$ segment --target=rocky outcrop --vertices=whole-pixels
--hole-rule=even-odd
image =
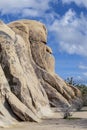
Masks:
[[[51,48],[47,46],[47,31],[45,27],[42,23],[36,21],[30,20],[19,20],[21,21],[16,21],[11,23],[7,25],[2,22],[0,22],[0,121],[4,120],[2,124],[3,127],[4,123],[8,125],[19,120],[26,121],[34,121],[39,122],[44,118],[48,117],[53,113],[51,109],[52,106],[57,108],[62,107],[69,107],[72,105],[73,101],[81,98],[81,94],[79,90],[78,89],[68,85],[57,75],[55,73],[54,69],[55,63]]]

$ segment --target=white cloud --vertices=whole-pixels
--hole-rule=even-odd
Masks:
[[[24,9],[22,12],[22,17],[26,17],[24,16],[29,17],[27,16],[38,17],[40,15],[39,11],[35,9]]]
[[[8,14],[14,14],[12,13],[16,14],[21,13],[26,16],[28,15],[32,16],[31,15],[35,16],[39,16],[39,15],[44,13],[46,10],[50,9],[50,7],[49,3],[52,2],[56,2],[56,0],[52,1],[53,0],[43,0],[45,1],[39,0],[0,0],[0,9],[1,15]]]
[[[87,66],[82,64],[80,64],[79,67],[79,69],[86,70],[87,70]]]
[[[64,16],[59,19],[55,19],[53,23],[49,26],[49,30],[55,34],[56,42],[60,43],[58,44],[60,48],[61,51],[64,51],[70,54],[76,54],[80,55],[87,56],[87,17],[86,17],[81,13],[80,17],[77,17],[76,13],[72,10],[70,8],[68,12],[66,12],[66,14]]]
[[[63,3],[71,4],[69,3],[73,2],[79,6],[83,6],[87,8],[87,0],[62,0]]]
[[[83,75],[87,77],[87,72],[84,72]]]

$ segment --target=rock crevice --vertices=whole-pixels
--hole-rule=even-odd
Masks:
[[[33,121],[40,122],[42,118],[46,118],[48,117],[53,113],[51,109],[52,106],[59,108],[60,106],[65,107],[63,106],[69,107],[73,104],[73,100],[77,100],[79,97],[79,102],[81,99],[81,95],[80,91],[72,86],[67,85],[59,76],[55,74],[54,65],[55,67],[55,62],[54,57],[53,57],[51,48],[46,45],[47,41],[47,31],[45,27],[42,23],[36,21],[30,20],[19,20],[21,21],[17,21],[10,23],[7,25],[2,22],[0,22],[0,107],[0,117],[3,117],[4,122],[3,125],[5,124],[9,125],[19,120],[16,119],[18,118],[24,121]],[[7,106],[10,106],[11,113],[7,112],[9,111],[9,107]],[[6,105],[4,105],[4,102],[6,102]],[[11,115],[13,114],[14,116]]]

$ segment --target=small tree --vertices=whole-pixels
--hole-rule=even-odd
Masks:
[[[69,77],[64,81],[70,85],[76,86],[76,84],[73,77]]]
[[[72,98],[72,102],[71,106],[66,108],[64,112],[64,119],[66,119],[70,117],[71,115],[72,117],[72,115],[76,110],[80,110],[82,108],[83,104],[83,103],[82,99],[78,97],[79,98],[77,98],[73,100]],[[80,85],[75,82],[73,77],[68,77],[65,81],[68,85],[77,87],[78,86]]]
[[[76,111],[81,109],[83,105],[83,101],[79,98],[78,98],[74,100],[72,100],[72,102],[71,106],[67,107],[64,107],[64,109],[63,114],[64,112],[63,118],[66,119],[71,117],[74,112],[76,112]]]
[[[80,84],[75,86],[78,87],[78,90],[79,88],[82,94],[83,104],[85,106],[87,106],[87,86],[83,84]]]

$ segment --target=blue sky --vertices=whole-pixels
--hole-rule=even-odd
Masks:
[[[68,77],[74,77],[75,80],[80,83],[84,83],[87,84],[87,0],[3,0],[1,1],[0,2],[0,19],[2,20],[6,23],[16,20],[21,19],[32,19],[37,20],[43,22],[46,26],[48,30],[48,45],[52,48],[56,63],[55,68],[56,73],[60,75],[61,77],[65,79]]]

